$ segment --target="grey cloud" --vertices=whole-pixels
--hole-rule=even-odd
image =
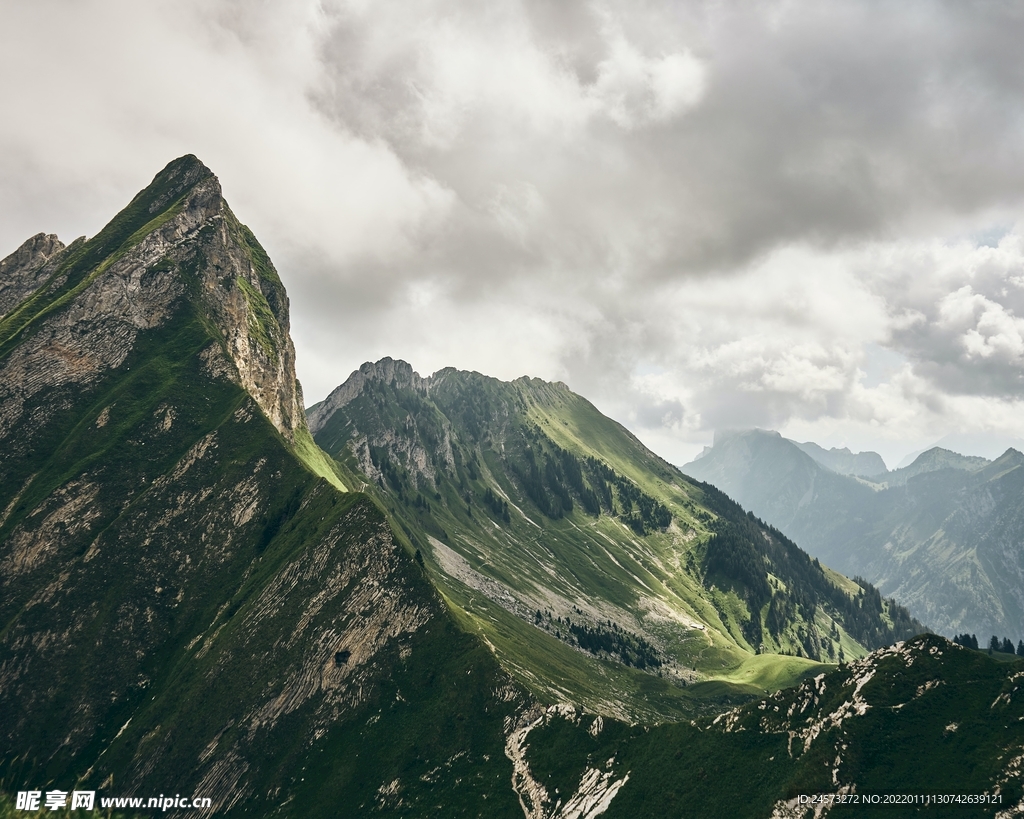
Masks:
[[[999,202],[1018,202],[1024,190],[1024,145],[1017,102],[1024,83],[1012,45],[1024,35],[1024,23],[1010,6],[929,3],[749,4],[689,4],[673,16],[646,6],[631,14],[616,5],[562,4],[556,15],[528,4],[524,20],[509,11],[458,11],[442,2],[340,20],[322,57],[333,75],[335,97],[323,102],[341,122],[389,141],[403,159],[453,189],[470,210],[481,207],[502,183],[528,181],[550,207],[549,221],[535,232],[546,258],[581,261],[576,275],[601,275],[619,263],[639,275],[727,269],[785,242],[808,241],[826,245],[892,236],[937,213],[964,213]],[[495,44],[495,60],[502,60],[501,38],[510,38],[568,84],[566,92],[586,96],[616,37],[631,37],[637,51],[656,58],[671,50],[691,50],[707,67],[707,91],[699,104],[673,120],[628,131],[601,117],[557,123],[539,135],[521,100],[494,98],[485,80],[480,98],[464,91],[441,144],[432,141],[429,99],[453,93],[450,80],[428,56],[439,32],[411,38],[401,33],[431,26],[436,14],[444,16],[443,34],[457,48],[466,43]],[[458,266],[461,256],[455,249],[447,265]],[[470,255],[466,275],[478,269]],[[560,140],[558,128],[572,132]]]
[[[685,416],[685,409],[682,403],[676,399],[671,400],[649,401],[638,403],[634,413],[636,423],[641,427],[647,429],[654,429],[660,427],[670,428],[682,421]]]
[[[1014,336],[1024,305],[1007,262],[939,274],[943,253],[914,250],[936,238],[1014,222],[1024,201],[1024,66],[1018,55],[1024,20],[1013,4],[940,2],[525,2],[361,4],[334,0],[186,0],[141,4],[104,0],[75,3],[0,5],[0,102],[13,114],[0,125],[0,239],[11,249],[37,231],[93,232],[174,154],[196,152],[220,175],[232,206],[266,244],[290,290],[306,396],[315,400],[365,360],[388,354],[410,358],[421,372],[452,363],[507,377],[528,374],[561,379],[625,419],[697,435],[716,426],[779,426],[794,418],[877,421],[947,411],[945,397],[975,394],[1013,402],[1023,388]],[[870,343],[893,349],[911,365],[857,391],[862,348]],[[788,277],[760,266],[792,248],[840,262]],[[865,245],[908,249],[896,262],[858,259]],[[967,285],[974,300],[958,313],[952,298]],[[837,306],[825,297],[834,284],[852,304]],[[836,269],[856,269],[847,282]]]

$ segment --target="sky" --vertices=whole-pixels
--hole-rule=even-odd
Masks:
[[[940,439],[989,443],[1024,437],[1024,9],[1012,2],[643,2],[492,2],[320,0],[2,0],[0,12],[0,258],[36,232],[56,232],[64,241],[95,233],[172,158],[194,152],[219,176],[231,207],[267,247],[289,291],[299,374],[308,404],[319,401],[367,359],[405,358],[423,375],[449,365],[507,379],[528,375],[565,382],[670,460],[682,465],[712,441],[715,429],[762,427],[800,440],[879,451],[890,465]]]

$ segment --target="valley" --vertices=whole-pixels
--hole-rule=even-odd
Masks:
[[[803,446],[774,433],[756,430],[723,435],[705,455],[682,468],[687,474],[714,484],[791,537],[812,554],[847,575],[863,577],[908,607],[919,619],[948,636],[967,630],[986,642],[992,634],[1024,636],[1024,527],[1021,520],[1024,456],[1012,448],[993,461],[934,448],[918,455],[911,464],[896,470],[861,475],[838,474],[805,453]]]

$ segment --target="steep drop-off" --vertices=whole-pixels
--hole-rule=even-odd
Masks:
[[[366,495],[347,493],[331,463],[310,440],[294,375],[287,296],[265,252],[225,205],[217,179],[193,156],[171,162],[97,237],[65,247],[38,237],[3,263],[6,291],[31,290],[0,322],[0,779],[9,788],[80,787],[116,795],[194,794],[213,799],[213,813],[332,815],[399,811],[416,815],[517,816],[520,812],[505,747],[505,722],[529,704],[478,640],[459,630],[417,563],[396,541],[382,513]]]

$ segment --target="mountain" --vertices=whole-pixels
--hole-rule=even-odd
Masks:
[[[977,456],[967,456],[939,447],[934,447],[921,453],[909,464],[877,477],[873,480],[884,487],[904,486],[909,479],[918,475],[946,470],[955,470],[965,472],[978,472],[990,463],[987,459]]]
[[[0,319],[40,286],[53,273],[53,266],[45,263],[54,257],[61,258],[65,247],[56,235],[40,233],[28,240],[12,254],[0,262]]]
[[[972,433],[952,432],[945,435],[928,448],[939,447],[963,455],[980,456],[988,460],[993,460],[1010,448],[1024,451],[1024,440],[1013,436],[990,432],[976,432]],[[925,450],[919,450],[906,455],[897,466],[901,467],[909,465]]]
[[[916,617],[947,634],[969,631],[981,635],[1024,635],[1024,557],[1018,545],[1024,541],[1024,524],[1019,513],[1024,495],[1020,453],[1011,449],[994,462],[937,448],[922,453],[910,465],[867,480],[831,472],[805,454],[801,447],[777,434],[754,430],[723,437],[706,455],[682,467],[688,475],[713,483],[792,538],[814,556],[848,575],[863,577],[910,608]]]
[[[485,637],[505,666],[541,699],[572,700],[600,713],[625,719],[664,719],[689,713],[701,693],[750,693],[791,683],[823,662],[852,657],[924,629],[865,583],[862,588],[815,562],[777,531],[763,525],[714,488],[697,484],[645,448],[635,437],[563,384],[525,378],[504,382],[475,373],[444,369],[425,379],[404,362],[387,359],[364,365],[307,415],[316,442],[339,462],[350,485],[375,493],[416,550],[439,586],[470,628]]]
[[[875,487],[865,481],[837,474],[826,468],[796,445],[776,432],[752,430],[716,435],[714,446],[698,459],[683,466],[682,471],[693,478],[712,484],[801,544],[813,533],[827,532],[832,542],[843,543],[851,531],[857,531],[865,525],[862,508],[868,506],[875,493]],[[824,553],[819,545],[820,538],[811,546],[805,546],[811,553],[833,566],[845,565],[846,554],[840,547]]]
[[[837,665],[751,651],[757,623],[767,648],[855,656],[917,625],[865,583],[859,586],[819,565],[712,487],[691,482],[564,386],[524,378],[510,385],[452,369],[422,380],[398,361],[366,366],[310,415],[316,433],[342,460],[334,461],[312,440],[294,373],[286,292],[265,251],[228,208],[216,177],[193,156],[174,160],[96,236],[67,245],[41,234],[0,263],[0,292],[8,293],[0,330],[0,816],[54,814],[17,807],[16,791],[97,790],[97,814],[112,815],[105,797],[148,799],[171,794],[212,800],[206,810],[156,809],[168,815],[490,817],[589,819],[598,816],[800,816],[796,794],[819,791],[995,794],[1009,816],[1021,815],[1021,662],[959,648],[931,634]],[[517,608],[529,592],[546,596],[540,615]]]
[[[0,781],[13,788],[82,787],[116,795],[197,794],[211,799],[214,812],[337,816],[340,804],[362,814],[396,809],[419,815],[518,816],[512,763],[505,753],[505,725],[531,704],[479,640],[463,631],[370,497],[345,490],[331,461],[311,441],[295,376],[286,291],[264,250],[228,208],[216,177],[193,156],[173,161],[95,237],[64,247],[52,236],[35,237],[2,263],[6,308],[0,328]]]
[[[1021,769],[1024,764],[1024,662],[1001,662],[933,635],[922,635],[718,716],[656,726],[628,726],[561,709],[538,714],[527,738],[533,743],[526,753],[539,795],[553,804],[584,778],[604,777],[618,787],[604,819],[636,817],[734,817],[742,819],[866,816],[993,817],[1008,819],[1024,815]]]
[[[800,443],[794,442],[797,447],[816,461],[831,471],[843,475],[851,475],[870,478],[884,474],[888,471],[880,455],[874,452],[853,453],[847,448],[833,448],[826,450],[817,444],[812,442]]]

